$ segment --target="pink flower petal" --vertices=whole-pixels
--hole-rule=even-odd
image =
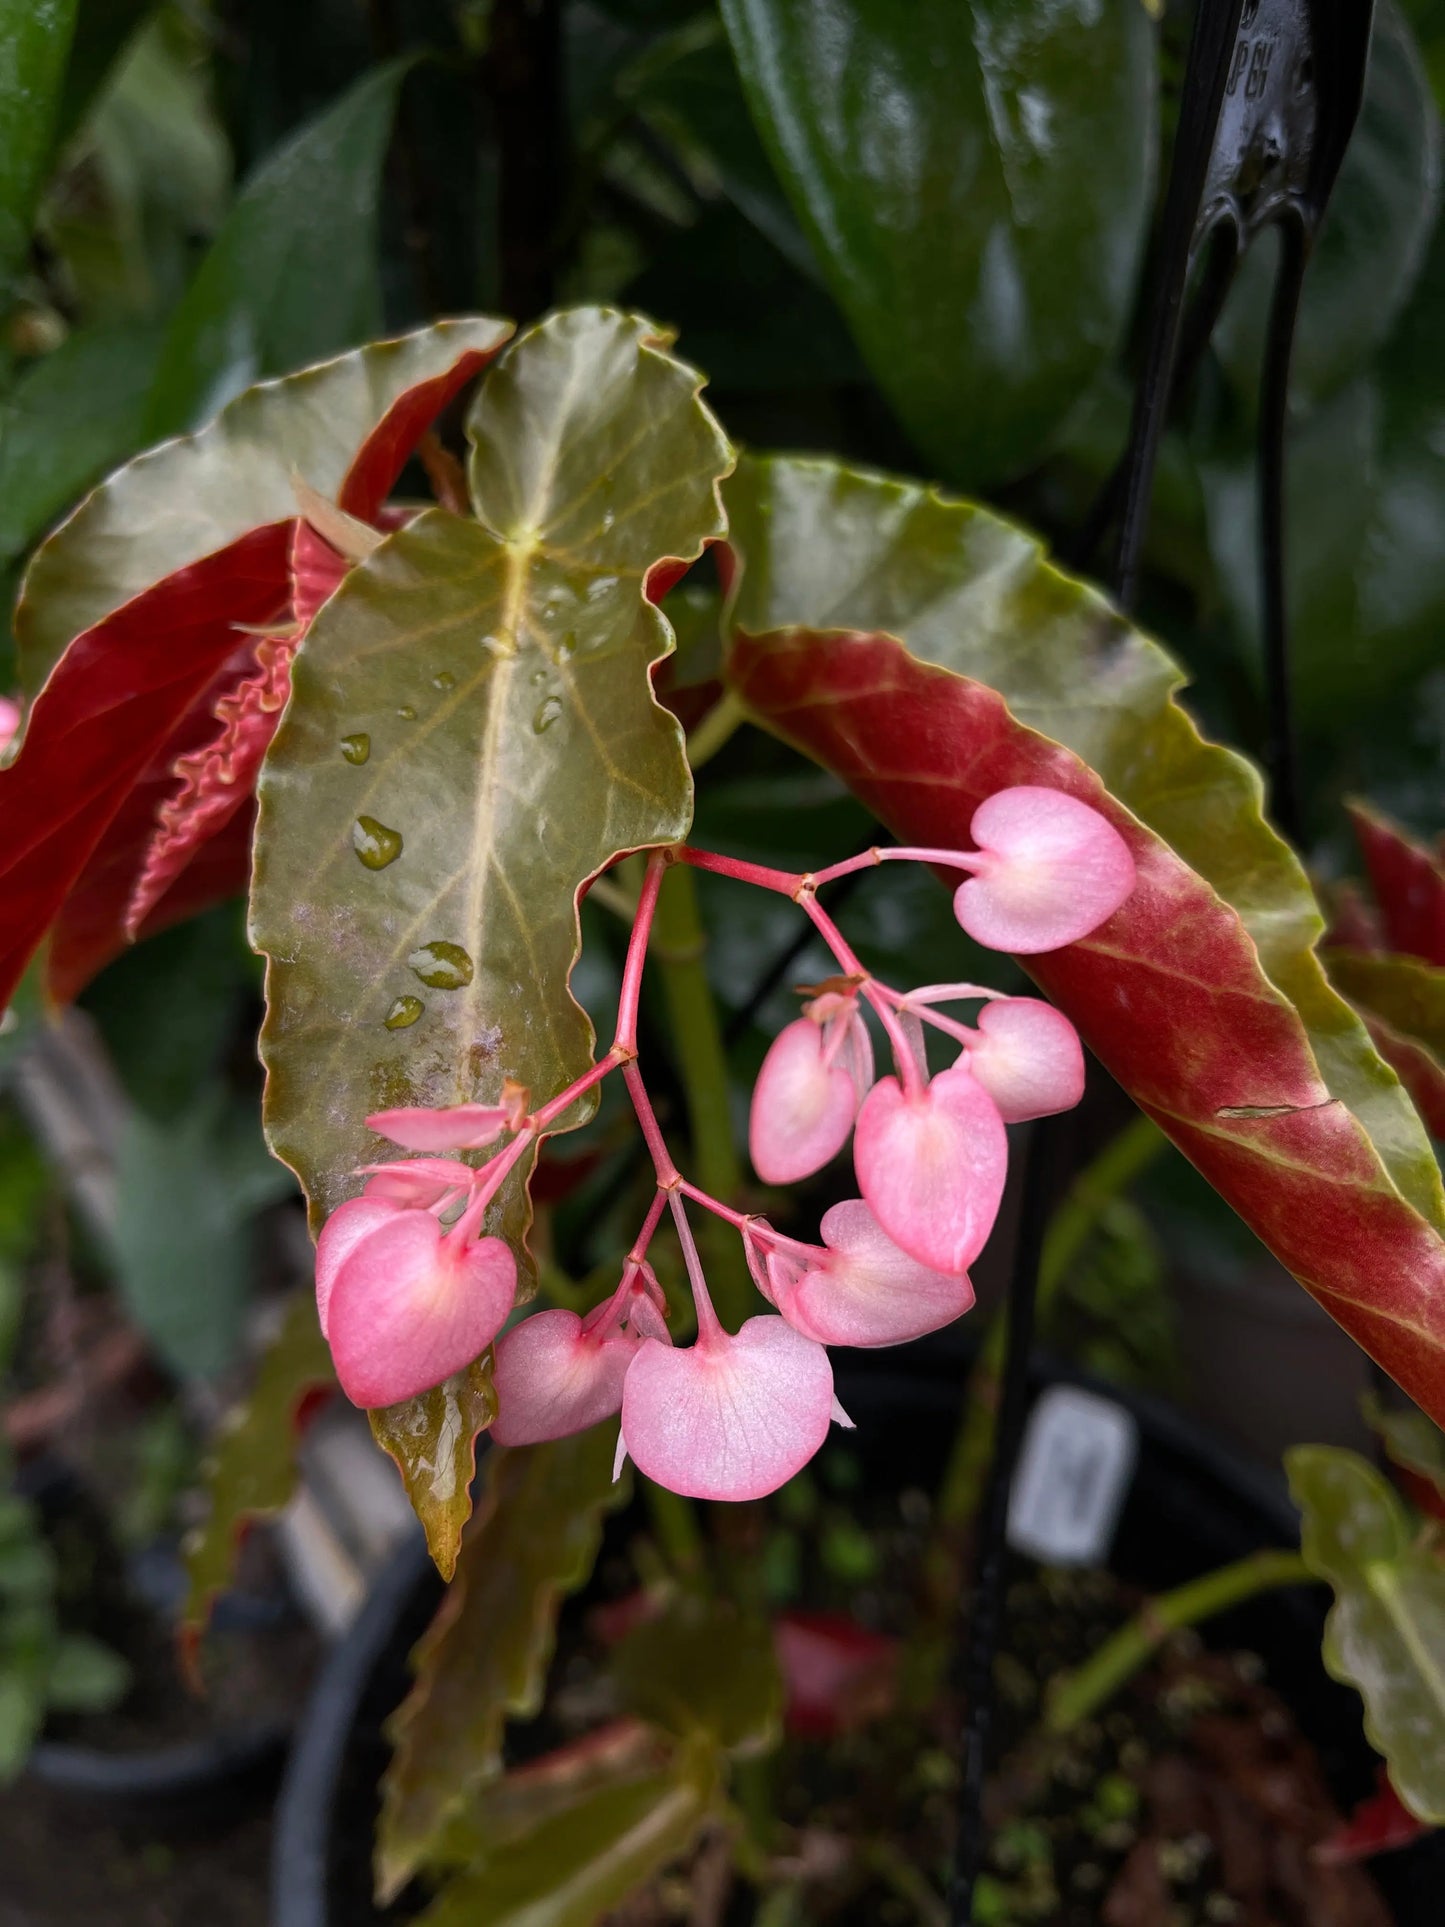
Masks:
[[[832,1371],[825,1351],[774,1314],[749,1319],[737,1333],[677,1351],[648,1340],[641,1346],[627,1374],[623,1394],[621,1439],[643,1474],[683,1496],[720,1500],[759,1499],[781,1486],[810,1460],[826,1438],[833,1401]]]
[[[381,1111],[366,1118],[368,1128],[406,1149],[424,1152],[439,1152],[479,1148],[492,1144],[507,1124],[508,1112],[504,1107],[466,1104],[446,1108],[404,1107]]]
[[[387,1199],[425,1209],[438,1202],[449,1190],[469,1189],[477,1174],[471,1167],[458,1161],[435,1157],[419,1157],[407,1160],[359,1167],[368,1176],[363,1195],[369,1198]]]
[[[1022,998],[995,1001],[985,1006],[978,1016],[979,1041],[968,1048],[967,1068],[993,1099],[1006,1123],[1020,1122],[1073,1108],[1083,1096],[1085,1072],[1082,1048],[1073,1025],[1061,1012],[1041,1000]]]
[[[754,1169],[766,1184],[788,1184],[813,1174],[841,1150],[851,1132],[859,1101],[851,1063],[826,1063],[824,1031],[807,1017],[786,1025],[769,1048],[755,1086],[750,1113],[749,1148]]]
[[[497,1443],[512,1446],[559,1438],[588,1428],[621,1409],[625,1376],[641,1340],[615,1331],[585,1335],[579,1315],[565,1309],[538,1312],[512,1328],[497,1345],[494,1379],[499,1411],[490,1433]]]
[[[393,1208],[392,1220],[358,1241],[337,1269],[330,1291],[328,1337],[342,1390],[359,1406],[374,1408],[395,1404],[430,1389],[472,1362],[494,1338],[511,1309],[516,1289],[516,1263],[508,1246],[493,1237],[465,1243],[444,1235],[436,1218],[424,1211]]]
[[[1120,835],[1099,812],[1060,790],[1020,785],[991,795],[975,812],[969,830],[982,855],[974,875],[960,886],[954,898],[955,915],[966,932],[982,945],[1019,954],[1034,954],[1058,948],[1092,932],[1116,910],[1135,886],[1134,860]]]
[[[963,1066],[954,1065],[910,1097],[893,1076],[875,1084],[860,1112],[855,1139],[855,1166],[863,1195],[883,1232],[905,1252],[935,1271],[956,1275],[965,1272],[984,1245],[996,1218],[1006,1173],[1007,1141],[1002,1121],[992,1099]]]
[[[399,1207],[394,1200],[362,1196],[344,1203],[328,1218],[318,1239],[315,1267],[315,1279],[319,1323],[324,1337],[327,1333],[329,1301],[340,1266],[360,1241],[396,1217]]]
[[[891,1241],[863,1200],[849,1200],[832,1207],[822,1219],[821,1234],[828,1248],[812,1268],[797,1267],[791,1280],[782,1267],[770,1267],[778,1309],[795,1329],[823,1344],[870,1348],[903,1344],[949,1324],[973,1307],[974,1294],[967,1276],[945,1274],[917,1261]]]

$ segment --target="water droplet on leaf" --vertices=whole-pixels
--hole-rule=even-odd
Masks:
[[[555,695],[547,698],[538,708],[533,717],[532,726],[535,733],[542,734],[562,715],[563,705],[561,699]]]
[[[444,670],[433,677],[433,686],[439,690],[449,690],[455,686],[456,678],[452,672]]]
[[[389,828],[368,815],[356,818],[352,833],[353,845],[363,865],[373,870],[383,869],[399,857],[403,848],[403,838],[400,832]]]
[[[408,1027],[416,1022],[423,1013],[425,1007],[423,1001],[417,997],[408,995],[397,998],[390,1007],[383,1021],[388,1029],[395,1030]]]
[[[410,967],[423,983],[438,989],[454,989],[463,987],[472,981],[474,970],[473,960],[464,948],[448,941],[435,941],[412,953],[407,960]]]
[[[415,721],[417,712],[412,705],[402,705],[397,710],[397,716],[404,721]]]
[[[349,735],[341,740],[340,746],[343,757],[351,764],[359,766],[367,762],[370,752],[370,736],[364,732]]]

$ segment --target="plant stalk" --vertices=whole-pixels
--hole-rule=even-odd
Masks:
[[[1049,1693],[1043,1725],[1048,1733],[1061,1735],[1094,1715],[1144,1666],[1170,1637],[1268,1590],[1314,1581],[1314,1577],[1297,1550],[1260,1551],[1205,1575],[1150,1601],[1134,1618],[1116,1632],[1080,1667],[1056,1680]]]

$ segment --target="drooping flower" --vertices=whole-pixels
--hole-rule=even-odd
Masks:
[[[401,1206],[397,1200],[363,1196],[344,1203],[327,1219],[318,1241],[315,1265],[315,1283],[319,1324],[324,1337],[328,1333],[328,1309],[333,1286],[340,1267],[360,1241],[393,1220]]]
[[[1103,923],[1132,891],[1136,880],[1135,863],[1123,839],[1098,811],[1064,792],[1028,784],[999,791],[979,806],[969,826],[978,850],[967,857],[971,875],[955,892],[954,911],[964,930],[982,945],[1025,955],[1052,950],[1082,938]]]
[[[493,1380],[499,1408],[490,1433],[497,1444],[515,1446],[564,1437],[592,1426],[621,1409],[625,1375],[645,1338],[670,1346],[671,1341],[659,1303],[661,1295],[648,1267],[626,1276],[617,1293],[583,1318],[568,1310],[547,1310],[528,1317],[506,1334],[497,1346]]]
[[[1007,1139],[999,1112],[991,1097],[963,1065],[956,1065],[906,1091],[894,1076],[875,1083],[860,1111],[855,1136],[855,1167],[864,1199],[881,1229],[904,1252],[932,1270],[955,1276],[964,1273],[983,1247],[995,1221],[1006,1175]]]
[[[790,1184],[815,1173],[843,1148],[874,1074],[872,1043],[854,995],[827,991],[809,1003],[806,1014],[784,1028],[770,1046],[755,1085],[750,1112],[749,1145],[753,1167],[766,1184]]]
[[[672,1349],[654,1340],[643,1342],[627,1371],[623,1389],[620,1452],[625,1451],[648,1478],[684,1496],[714,1500],[751,1500],[767,1496],[796,1474],[820,1449],[832,1418],[841,1415],[834,1396],[832,1369],[825,1350],[777,1316],[766,1314],[747,1320],[735,1335],[700,1324],[698,1340],[688,1349]]]
[[[1084,1091],[1085,1071],[1082,1047],[1073,1024],[1053,1006],[1036,998],[1001,998],[985,1005],[978,1016],[976,1040],[967,1047],[966,1069],[984,1087],[1006,1123],[1016,1123],[1070,1109],[1080,1101]]]
[[[864,1348],[886,1347],[908,1342],[951,1323],[974,1305],[974,1294],[967,1275],[938,1272],[909,1255],[888,1237],[863,1199],[835,1204],[821,1221],[822,1250],[780,1244],[766,1253],[759,1282],[766,1282],[766,1293],[791,1326],[819,1343]]]
[[[516,1290],[516,1263],[510,1248],[497,1237],[471,1237],[470,1213],[447,1231],[429,1211],[363,1198],[339,1209],[328,1225],[354,1209],[357,1232],[329,1278],[325,1329],[342,1389],[354,1403],[367,1409],[393,1405],[430,1389],[471,1363],[491,1343],[511,1310]],[[388,1214],[368,1228],[360,1225],[361,1208]]]

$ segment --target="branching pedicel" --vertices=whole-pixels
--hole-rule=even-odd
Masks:
[[[812,875],[787,874],[683,846],[650,855],[625,964],[614,1040],[607,1054],[571,1086],[531,1112],[527,1093],[509,1086],[499,1104],[378,1112],[369,1127],[419,1157],[367,1167],[365,1192],[330,1217],[317,1248],[317,1304],[344,1391],[360,1406],[390,1405],[428,1389],[474,1360],[496,1337],[514,1306],[517,1265],[508,1245],[481,1232],[485,1210],[518,1160],[587,1089],[620,1070],[653,1161],[658,1187],[611,1298],[586,1316],[550,1309],[519,1322],[496,1346],[496,1441],[515,1446],[567,1435],[622,1411],[617,1463],[630,1454],[644,1474],[686,1496],[745,1501],[774,1491],[814,1456],[832,1420],[849,1423],[836,1401],[826,1345],[896,1345],[951,1323],[974,1302],[967,1271],[993,1229],[1008,1160],[1004,1125],[1070,1108],[1083,1094],[1083,1054],[1071,1023],[1050,1005],[959,982],[900,992],[869,976],[817,899],[820,885],[880,861],[922,861],[969,873],[953,899],[959,924],[981,944],[1026,955],[1059,948],[1096,930],[1134,888],[1134,864],[1122,839],[1095,810],[1058,790],[1019,786],[996,793],[972,817],[973,851],[881,848]],[[663,871],[678,860],[792,897],[814,924],[839,966],[771,1045],[753,1092],[749,1144],[756,1173],[768,1184],[791,1184],[822,1168],[852,1136],[860,1198],[835,1205],[821,1220],[821,1246],[798,1243],[685,1180],[670,1157],[637,1060],[637,1015],[643,968]],[[775,1307],[729,1334],[716,1318],[687,1214],[689,1201],[736,1227],[760,1293]],[[677,1228],[698,1317],[695,1343],[674,1349],[647,1250],[665,1211]],[[961,1046],[956,1062],[930,1078],[922,1042],[927,1024]],[[872,1008],[891,1050],[896,1074],[877,1078],[863,1003]],[[479,1170],[443,1154],[489,1146],[507,1131],[510,1141]],[[938,1007],[982,1000],[973,1029]]]

